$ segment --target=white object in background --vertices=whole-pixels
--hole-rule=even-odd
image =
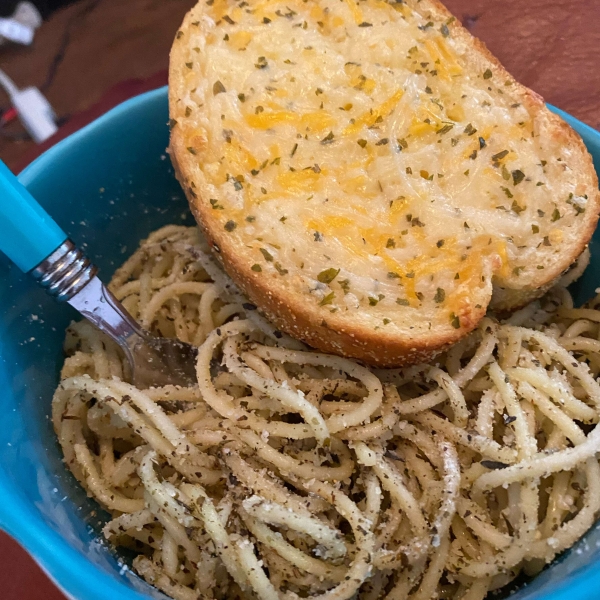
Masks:
[[[33,40],[34,34],[34,28],[24,25],[12,18],[0,18],[0,36],[7,40],[24,45],[30,45]]]
[[[37,88],[33,87],[28,87],[20,90],[4,72],[0,69],[0,84],[9,96],[11,103],[16,110],[23,125],[29,134],[36,143],[40,143],[52,136],[56,132],[58,128],[55,122],[55,115],[51,106],[47,100]]]
[[[0,44],[7,40],[29,45],[33,39],[34,32],[42,23],[42,17],[33,3],[26,1],[22,1],[17,6],[12,16],[7,19],[0,19],[3,23],[0,27]]]

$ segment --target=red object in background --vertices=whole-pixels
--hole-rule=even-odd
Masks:
[[[7,109],[0,117],[0,125],[3,126],[11,122],[17,118],[18,114],[16,109],[11,107],[11,108]]]
[[[58,590],[26,552],[11,538],[0,531],[0,599],[5,600],[66,600],[65,596]],[[17,173],[46,150],[69,135],[80,129],[118,104],[138,94],[166,85],[167,81],[167,72],[161,72],[145,80],[131,80],[123,82],[107,92],[100,102],[82,113],[72,116],[53,137],[34,149],[17,168]]]
[[[22,548],[4,533],[0,531],[0,573],[0,597],[4,600],[66,600],[64,596],[48,579],[42,571]]]

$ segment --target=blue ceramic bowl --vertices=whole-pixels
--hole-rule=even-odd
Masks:
[[[65,327],[76,315],[69,306],[56,304],[0,255],[0,414],[3,422],[0,431],[0,526],[22,544],[67,595],[78,600],[140,600],[144,598],[166,598],[132,574],[125,564],[100,540],[99,529],[104,516],[64,467],[49,417],[51,395],[58,381]],[[192,223],[187,204],[174,175],[166,150],[168,139],[167,91],[165,87],[130,100],[46,152],[20,175],[24,184],[71,237],[84,247],[100,268],[100,275],[107,281],[114,270],[149,232],[167,223]],[[540,598],[556,600],[589,599],[600,597],[600,526],[595,527],[560,560],[512,597],[516,600]],[[589,298],[600,283],[600,236],[592,245],[592,263],[575,290],[579,301]],[[583,137],[600,171],[600,134],[566,114],[560,113]]]

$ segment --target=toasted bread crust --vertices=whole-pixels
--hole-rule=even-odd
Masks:
[[[488,278],[489,282],[478,291],[476,300],[466,305],[460,314],[460,328],[441,331],[434,329],[427,334],[413,337],[409,335],[398,336],[357,322],[349,326],[347,321],[324,309],[307,302],[304,297],[287,289],[279,280],[254,272],[251,268],[251,264],[221,227],[217,227],[209,204],[202,199],[203,190],[194,186],[194,175],[197,171],[197,158],[185,150],[187,145],[184,133],[177,125],[171,131],[170,153],[177,176],[187,196],[194,215],[218,258],[227,272],[253,302],[257,304],[276,325],[291,335],[321,350],[355,358],[370,364],[381,366],[397,366],[428,361],[471,331],[484,316],[488,305],[492,300],[492,282],[497,290],[506,289],[501,308],[507,310],[519,308],[525,298],[529,301],[542,295],[546,290],[584,250],[595,229],[600,209],[600,193],[589,198],[585,216],[586,224],[578,239],[553,267],[539,272],[539,277],[524,287],[516,276]],[[540,96],[514,81],[483,43],[474,38],[456,21],[448,25],[453,36],[474,50],[468,56],[504,79],[512,81],[522,103],[530,110],[538,125],[581,156],[581,172],[587,189],[597,189],[598,181],[586,149],[580,137],[561,119],[547,110]],[[177,69],[185,60],[185,36],[194,17],[189,13],[182,26],[182,40],[175,43],[172,50],[169,95],[171,118],[177,120],[183,118],[183,106],[178,102],[182,95],[181,82],[177,77]],[[423,0],[419,6],[427,9],[446,20],[452,16],[443,5],[435,0]]]

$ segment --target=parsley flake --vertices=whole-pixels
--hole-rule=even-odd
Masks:
[[[328,305],[332,303],[335,297],[335,292],[331,292],[324,297],[323,297],[321,301],[319,302],[319,306],[324,306]]]
[[[317,276],[318,281],[322,283],[328,284],[332,282],[337,276],[340,272],[340,269],[330,268],[320,272]]]
[[[262,248],[259,249],[266,261],[271,262],[273,261],[273,257],[266,249]]]

